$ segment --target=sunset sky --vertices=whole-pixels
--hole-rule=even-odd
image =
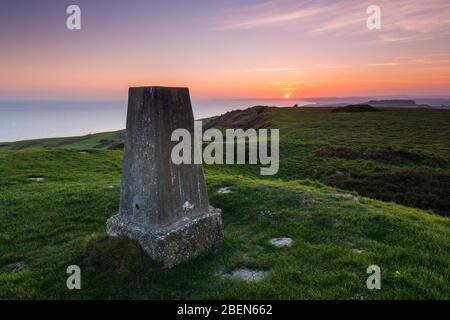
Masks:
[[[0,0],[0,98],[124,98],[129,86],[156,85],[189,87],[192,95],[202,98],[282,98],[287,94],[296,98],[326,96],[390,95],[450,95],[450,0],[444,0],[378,0],[305,1],[301,0],[246,0],[167,0],[161,1],[137,0],[41,1],[19,0]],[[82,30],[71,30],[66,29],[66,7],[74,3],[81,7]],[[371,3],[381,7],[381,30],[369,30],[366,26],[366,9]]]

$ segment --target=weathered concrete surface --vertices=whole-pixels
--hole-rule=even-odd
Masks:
[[[141,87],[129,89],[129,96],[120,205],[119,214],[110,218],[107,223],[107,233],[112,236],[123,235],[138,241],[147,254],[155,260],[163,262],[165,266],[170,267],[199,254],[223,238],[222,231],[220,210],[209,207],[208,199],[202,166],[193,164],[174,165],[171,160],[171,150],[177,143],[170,140],[173,130],[181,128],[187,129],[194,137],[194,121],[188,88]]]

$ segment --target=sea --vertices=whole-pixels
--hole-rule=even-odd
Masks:
[[[44,138],[78,136],[95,133],[125,129],[127,108],[127,102],[119,100],[63,100],[9,100],[0,100],[0,142],[9,142]],[[200,100],[193,99],[192,103],[195,120],[223,114],[228,111],[243,109],[257,105],[277,106],[282,107],[296,105],[300,106],[311,105],[312,102],[291,100],[278,100],[256,99],[232,100],[228,99]]]

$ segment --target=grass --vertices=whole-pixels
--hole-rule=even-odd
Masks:
[[[362,195],[377,199],[420,208],[448,216],[450,212],[450,145],[450,110],[377,108],[380,112],[349,112],[333,113],[334,108],[269,108],[260,106],[244,110],[229,112],[221,116],[205,120],[205,128],[254,128],[271,127],[280,129],[281,139],[281,167],[277,177],[289,180],[310,178],[340,188],[358,192]],[[0,149],[18,150],[36,147],[45,147],[121,149],[123,132],[119,131],[79,137],[35,140],[0,144]],[[249,175],[258,175],[256,167],[251,168],[231,167],[221,168],[225,172]],[[417,179],[412,183],[405,181],[404,176],[412,176]]]
[[[315,150],[337,145],[363,152],[367,149],[381,149],[388,143],[394,150],[404,150],[432,158],[448,159],[450,152],[448,143],[447,114],[431,110],[396,110],[365,114],[332,113],[326,109],[291,108],[287,109],[271,109],[271,122],[281,130],[281,166],[279,176],[263,178],[257,175],[258,168],[254,166],[204,166],[211,204],[223,209],[224,242],[197,258],[170,270],[162,270],[145,256],[135,243],[122,238],[112,239],[105,237],[105,220],[117,211],[119,199],[122,154],[121,150],[105,150],[80,147],[83,139],[65,144],[60,140],[58,148],[16,148],[0,151],[0,293],[2,299],[108,298],[169,299],[449,299],[450,221],[448,217],[417,209],[371,199],[315,181],[326,181],[329,173],[349,170],[363,174],[418,168],[418,164],[316,156]],[[225,278],[221,275],[242,267],[246,267],[270,271],[269,276],[261,282],[247,282]],[[66,267],[73,264],[80,265],[82,272],[82,290],[69,291],[66,287]],[[378,264],[382,271],[382,290],[366,289],[367,266]],[[292,247],[276,248],[269,243],[270,238],[289,236],[295,241]],[[434,169],[425,161],[420,166],[423,170],[448,172],[448,163]],[[14,262],[24,262],[24,267],[14,272],[7,267]],[[221,194],[214,192],[221,187],[230,187],[233,193]],[[40,182],[29,178],[45,178]]]
[[[445,215],[449,215],[450,183],[450,127],[450,110],[399,109],[383,108],[380,112],[358,113],[334,113],[328,108],[290,108],[272,110],[271,120],[273,127],[280,128],[280,170],[279,177],[286,179],[303,179],[308,178],[341,188],[356,191],[362,195],[406,205],[413,205]],[[420,181],[413,184],[405,182],[404,178],[410,171]],[[397,197],[399,185],[404,192]],[[323,154],[324,149],[329,155]],[[380,183],[374,184],[374,179]]]
[[[30,140],[6,143],[0,143],[0,150],[17,150],[31,148],[36,148],[59,147],[79,149],[92,148],[98,148],[102,149],[112,147],[122,139],[123,131],[117,131],[113,132],[107,132],[76,137],[69,137],[53,138]]]

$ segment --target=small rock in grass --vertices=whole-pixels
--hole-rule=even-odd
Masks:
[[[269,272],[260,270],[253,270],[245,268],[235,269],[231,274],[227,274],[226,276],[233,278],[242,280],[247,281],[259,281],[263,279],[267,276]]]
[[[359,200],[359,197],[351,194],[337,193],[331,193],[330,196],[336,199],[341,198],[342,198],[355,201]]]
[[[269,216],[273,215],[271,211],[269,210],[261,210],[259,213],[259,215],[264,216]]]
[[[365,252],[365,250],[357,248],[353,248],[352,251],[353,252],[359,254],[361,254]]]
[[[275,246],[279,247],[290,246],[292,245],[293,241],[291,238],[286,237],[282,237],[280,238],[275,238],[270,240],[270,243]]]
[[[223,187],[219,189],[218,188],[217,193],[225,194],[228,193],[231,193],[231,188],[229,187]]]
[[[31,177],[33,178],[28,178],[28,180],[32,181],[41,182],[42,182],[46,179],[42,177]]]
[[[85,155],[89,153],[85,151],[81,151],[80,150],[79,154]]]
[[[7,265],[5,268],[8,272],[14,273],[20,270],[26,266],[25,262],[23,261],[19,261]]]

